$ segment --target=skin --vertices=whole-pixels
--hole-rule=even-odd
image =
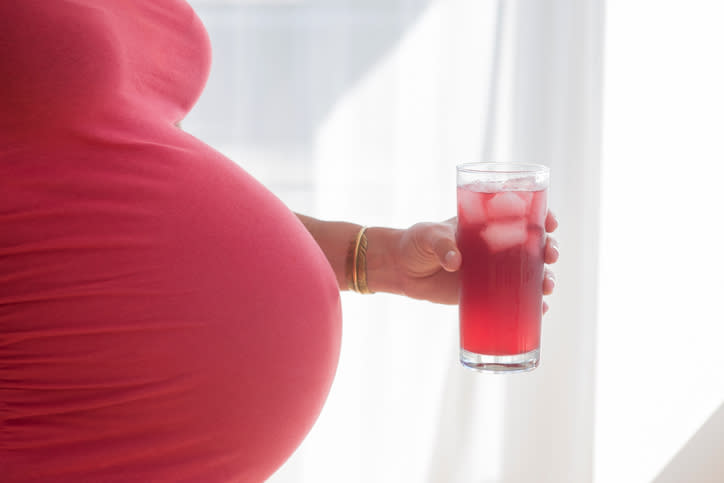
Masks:
[[[454,305],[458,303],[459,269],[463,260],[455,241],[456,217],[443,222],[433,223],[418,223],[406,229],[397,229],[371,226],[366,232],[368,240],[367,261],[367,279],[369,288],[375,292],[385,292],[438,303]],[[324,221],[298,214],[299,218],[323,250],[335,273],[340,290],[348,290],[348,283],[346,277],[346,259],[351,240],[354,240],[361,226],[353,223],[329,221]],[[545,264],[554,264],[559,256],[558,242],[547,234],[544,255]],[[552,294],[555,284],[555,275],[546,267],[542,288],[543,295]],[[558,222],[552,213],[548,211],[545,224],[546,233],[552,233],[557,228]],[[548,306],[544,301],[543,312],[547,312]]]

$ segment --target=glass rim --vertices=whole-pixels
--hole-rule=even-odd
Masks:
[[[550,173],[550,168],[544,165],[529,163],[508,163],[486,162],[475,162],[471,163],[458,164],[456,168],[458,172],[475,173],[489,173],[510,174],[533,173]]]

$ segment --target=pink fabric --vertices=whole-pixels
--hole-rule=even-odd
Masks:
[[[329,390],[338,360],[341,327],[339,295],[333,273],[321,251],[293,214],[282,203],[235,164],[175,126],[198,98],[208,73],[210,47],[205,30],[189,6],[181,0],[26,0],[0,2],[0,481],[164,481],[263,481],[294,451],[314,423]]]

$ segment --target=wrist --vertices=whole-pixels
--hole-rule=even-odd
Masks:
[[[397,263],[400,239],[403,231],[398,229],[375,227],[369,227],[366,232],[368,242],[366,254],[367,276],[367,285],[372,292],[383,292],[397,294],[402,294],[402,285]]]

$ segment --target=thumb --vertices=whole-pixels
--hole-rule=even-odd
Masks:
[[[428,231],[428,242],[443,269],[449,272],[454,272],[459,269],[462,261],[461,255],[455,241],[454,229],[450,225],[444,224],[438,224]]]
[[[443,268],[444,269],[449,272],[454,272],[460,269],[462,260],[461,255],[459,251],[453,243],[451,246],[438,253],[438,257]]]

